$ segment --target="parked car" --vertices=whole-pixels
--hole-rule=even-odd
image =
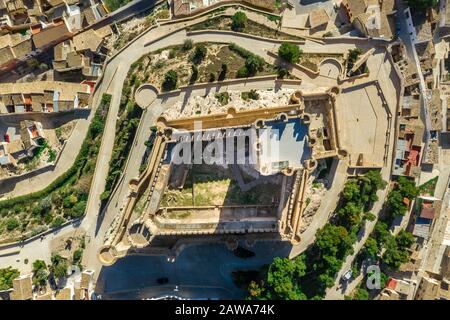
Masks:
[[[342,276],[342,280],[347,281],[351,279],[352,275],[352,271],[350,268],[349,270],[345,272]]]

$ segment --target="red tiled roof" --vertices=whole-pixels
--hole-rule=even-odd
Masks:
[[[415,150],[411,149],[408,156],[408,162],[412,165],[417,166],[418,161],[419,157],[419,152]]]
[[[430,219],[434,219],[435,209],[430,207],[423,207],[420,216],[421,218]]]
[[[391,280],[390,278],[386,286],[386,287],[390,289],[395,290],[397,282],[396,280],[391,278]]]

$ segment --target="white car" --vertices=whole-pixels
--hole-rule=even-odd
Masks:
[[[352,271],[350,268],[349,270],[345,272],[342,276],[342,279],[346,281],[350,280],[352,276]]]

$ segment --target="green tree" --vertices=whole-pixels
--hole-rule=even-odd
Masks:
[[[236,74],[236,78],[245,78],[249,76],[249,73],[246,67],[244,66],[243,66],[238,69]]]
[[[80,201],[73,206],[70,212],[72,218],[78,218],[84,215],[86,208],[87,202],[85,201]]]
[[[406,212],[408,208],[404,203],[403,200],[404,198],[400,191],[401,190],[393,190],[388,194],[387,203],[388,208],[391,215],[395,217],[399,216],[403,216]]]
[[[413,9],[420,10],[424,10],[429,8],[436,7],[438,4],[438,0],[408,0],[408,5]]]
[[[73,260],[72,258],[73,264],[79,264],[77,263],[81,262],[82,254],[83,254],[83,250],[79,249],[78,249],[74,251],[73,256]]]
[[[44,270],[48,268],[47,267],[44,261],[42,260],[35,260],[33,263],[33,272],[36,272],[40,270]]]
[[[206,56],[207,52],[207,49],[205,45],[204,44],[200,44],[196,46],[193,54],[191,58],[191,61],[195,64],[199,64],[203,61]]]
[[[178,80],[178,76],[177,72],[173,70],[170,70],[165,74],[163,83],[162,85],[163,91],[168,91],[176,89]]]
[[[289,71],[285,68],[278,68],[277,73],[278,78],[282,79],[288,76],[289,76]]]
[[[415,239],[413,235],[410,233],[404,230],[401,230],[396,237],[396,242],[399,248],[404,249],[406,249],[412,246],[413,243],[415,243]]]
[[[19,270],[15,269],[14,270],[11,266],[6,268],[0,269],[0,290],[7,290],[13,287],[13,280],[18,277],[19,277],[20,274]]]
[[[65,278],[67,275],[67,271],[68,267],[67,263],[65,259],[58,255],[53,255],[51,258],[52,265],[51,266],[51,270],[55,278],[60,279]]]
[[[20,226],[20,225],[19,221],[15,218],[9,218],[6,222],[6,227],[8,231],[12,231]]]
[[[365,252],[366,252],[368,256],[372,258],[376,258],[378,254],[379,250],[378,244],[375,238],[371,237],[369,237],[366,241],[364,245]]]
[[[316,240],[316,244],[319,249],[324,256],[343,256],[349,253],[351,249],[352,245],[350,237],[348,232],[345,227],[341,226],[337,226],[332,224],[327,224],[324,228],[320,229],[317,233]]]
[[[189,82],[190,84],[194,84],[197,81],[198,77],[198,68],[194,65],[192,65],[191,68],[191,76]]]
[[[298,45],[289,43],[284,43],[279,47],[278,51],[278,55],[283,59],[288,62],[293,63],[298,63],[299,61],[300,56],[303,52],[299,49]]]
[[[40,269],[34,273],[33,276],[33,284],[39,286],[45,286],[48,280],[48,277],[49,275],[46,269]]]
[[[227,64],[223,63],[222,64],[220,74],[219,73],[218,79],[219,81],[223,81],[226,77],[227,72],[228,68]]]
[[[369,298],[369,294],[367,290],[363,288],[357,288],[357,289],[353,297],[354,300],[368,300]]]
[[[302,277],[305,273],[305,265],[303,256],[300,256],[292,260],[285,258],[276,257],[270,266],[267,277],[267,284],[273,291],[275,295],[275,298],[287,300],[296,300],[305,298],[298,285],[296,279]]]
[[[355,179],[351,179],[346,182],[346,183],[344,187],[343,194],[343,198],[347,201],[358,200],[360,196],[360,187],[357,180]]]
[[[233,15],[232,20],[231,29],[234,31],[240,32],[242,31],[246,28],[247,24],[247,17],[245,13],[241,11],[238,11]]]
[[[256,74],[257,72],[262,70],[264,63],[263,59],[260,57],[255,55],[251,55],[253,56],[248,57],[245,62],[245,66],[247,70],[249,75],[252,76]]]

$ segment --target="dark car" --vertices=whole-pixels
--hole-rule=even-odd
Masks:
[[[157,283],[160,285],[167,284],[169,281],[170,280],[166,277],[162,277],[164,278],[159,278],[157,279]]]

